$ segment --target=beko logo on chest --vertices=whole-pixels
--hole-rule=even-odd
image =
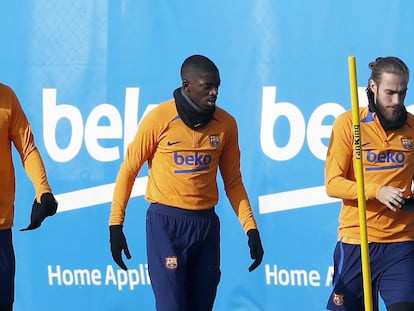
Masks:
[[[183,155],[178,152],[174,152],[174,160],[175,164],[186,167],[186,168],[175,170],[174,173],[178,174],[187,173],[191,173],[209,170],[209,165],[212,160],[212,156],[209,154],[203,154],[196,151],[193,153]]]
[[[193,154],[189,154],[183,155],[179,154],[179,152],[174,152],[174,162],[178,165],[201,166],[205,166],[210,164],[213,157],[209,154],[203,154],[196,151]]]
[[[402,163],[406,160],[406,156],[404,152],[396,152],[388,150],[389,151],[376,153],[377,152],[369,151],[368,150],[366,159],[367,158],[368,162],[375,163],[373,162],[388,163]]]

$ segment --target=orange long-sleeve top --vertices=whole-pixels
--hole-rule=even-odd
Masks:
[[[368,242],[393,242],[414,240],[414,214],[398,210],[394,212],[389,209],[376,198],[381,186],[394,186],[405,190],[404,196],[412,196],[411,186],[414,173],[414,116],[409,113],[406,124],[400,129],[388,132],[383,129],[375,113],[370,112],[367,107],[359,109],[362,160],[366,205],[366,211]],[[339,198],[343,201],[339,217],[339,226],[338,230],[339,238],[345,243],[358,244],[360,240],[359,215],[358,208],[358,194],[354,169],[354,154],[355,156],[352,116],[352,110],[338,116],[334,123],[327,155],[325,170],[325,181],[327,194],[332,197]]]
[[[15,184],[15,174],[12,156],[12,142],[18,152],[24,168],[35,189],[36,194],[36,198],[39,202],[41,194],[52,191],[48,183],[44,164],[36,147],[30,125],[17,97],[12,89],[5,85],[0,83],[0,183],[0,229],[7,229],[12,227],[14,218]]]
[[[188,128],[180,118],[176,109],[175,101],[172,99],[160,104],[146,115],[141,121],[134,139],[129,145],[123,162],[118,173],[113,197],[109,225],[123,224],[127,205],[135,178],[146,161],[148,165],[148,182],[145,196],[146,200],[184,209],[195,210],[211,209],[218,203],[217,173],[219,169],[224,182],[225,191],[228,198],[245,231],[256,228],[256,224],[249,200],[242,179],[240,171],[240,152],[238,142],[238,131],[235,119],[221,108],[217,107],[213,118],[203,129],[193,130]]]

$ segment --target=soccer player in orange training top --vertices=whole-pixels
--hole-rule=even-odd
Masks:
[[[0,203],[0,311],[9,311],[13,310],[14,294],[15,262],[14,250],[12,240],[12,229],[14,216],[15,182],[14,165],[13,167],[11,144],[13,143],[17,150],[21,158],[23,166],[34,186],[36,193],[36,197],[33,202],[31,214],[31,221],[28,227],[20,231],[30,230],[38,228],[46,217],[55,214],[57,209],[57,204],[47,180],[45,168],[39,152],[35,146],[33,136],[30,125],[14,92],[10,87],[0,83]]]
[[[372,72],[368,82],[367,93],[369,105],[359,109],[361,140],[366,202],[366,215],[374,311],[378,311],[378,293],[383,298],[388,311],[414,311],[414,213],[408,213],[406,198],[412,196],[411,186],[414,173],[414,116],[406,111],[404,104],[409,78],[409,70],[403,61],[395,57],[383,57],[369,64]],[[348,111],[338,117],[334,123],[327,155],[325,173],[327,195],[343,199],[339,220],[338,240],[334,253],[334,265],[333,288],[327,307],[330,310],[342,310],[355,311],[364,310],[362,273],[360,253],[360,234],[356,179],[354,173],[354,158],[352,112]]]
[[[114,261],[123,269],[127,269],[122,259],[121,252],[125,252],[126,257],[131,258],[122,229],[127,204],[134,181],[144,162],[148,162],[149,178],[145,197],[150,203],[146,218],[147,252],[149,273],[158,311],[205,311],[212,310],[220,277],[220,224],[214,208],[218,200],[217,172],[219,168],[223,179],[225,190],[233,208],[247,234],[251,257],[255,260],[249,268],[250,272],[260,265],[264,253],[256,223],[242,179],[240,171],[240,153],[238,143],[238,132],[235,119],[222,109],[216,106],[216,102],[220,81],[219,71],[211,60],[201,55],[193,55],[185,60],[181,68],[182,87],[175,90],[173,94],[174,98],[161,104],[145,116],[139,126],[135,138],[129,146],[117,177],[110,217],[110,234],[111,250]]]

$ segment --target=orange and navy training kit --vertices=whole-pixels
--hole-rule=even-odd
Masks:
[[[404,196],[412,196],[411,188],[414,172],[414,116],[408,113],[407,123],[401,128],[388,133],[383,129],[375,113],[364,107],[359,110],[361,145],[361,156],[363,161],[367,227],[371,266],[374,310],[378,310],[378,298],[376,293],[380,292],[387,306],[396,302],[414,302],[414,283],[412,279],[414,272],[414,214],[398,210],[393,212],[375,198],[382,186],[391,186],[405,189]],[[334,287],[328,303],[328,310],[362,310],[363,302],[363,290],[361,278],[360,235],[357,186],[355,182],[354,165],[355,154],[352,117],[352,112],[348,111],[337,118],[334,124],[326,161],[325,176],[327,193],[331,196],[343,199],[339,220],[338,239],[334,254]]]
[[[218,107],[209,123],[200,129],[192,129],[184,124],[178,114],[174,98],[160,104],[143,118],[134,139],[128,148],[117,178],[111,210],[110,225],[123,224],[127,204],[135,178],[143,165],[147,161],[149,178],[145,197],[151,204],[147,212],[147,239],[149,271],[157,303],[158,310],[165,310],[158,303],[163,304],[167,310],[181,310],[186,298],[189,304],[200,301],[208,305],[213,302],[217,285],[220,277],[219,260],[219,221],[213,207],[218,203],[217,171],[220,170],[227,196],[245,232],[257,228],[240,172],[240,153],[238,143],[238,133],[236,121],[231,115]],[[186,284],[185,274],[194,276],[194,283]],[[194,262],[187,261],[189,254],[199,254]],[[192,297],[186,297],[186,291],[191,293]],[[207,307],[200,306],[197,311]],[[175,240],[171,242],[171,234]],[[211,285],[205,280],[211,280]],[[162,289],[168,288],[169,292]]]
[[[35,188],[37,201],[40,202],[40,196],[46,192],[51,192],[46,176],[45,168],[39,153],[35,145],[30,125],[21,106],[17,97],[12,89],[5,85],[0,83],[0,190],[0,293],[0,304],[9,304],[13,302],[14,296],[14,272],[15,260],[12,242],[12,238],[11,227],[13,226],[15,193],[15,175],[12,157],[12,142],[18,152],[24,168]]]

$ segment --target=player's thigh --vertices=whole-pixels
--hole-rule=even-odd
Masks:
[[[392,243],[387,249],[387,254],[385,255],[389,257],[387,264],[387,267],[383,273],[379,285],[379,290],[382,298],[387,306],[390,306],[397,303],[414,303],[414,241],[407,242]]]
[[[336,245],[334,253],[334,264],[333,289],[328,300],[327,307],[329,310],[342,311],[360,311],[364,310],[363,287],[360,247],[358,245],[343,243],[339,241]]]
[[[12,233],[10,228],[6,230],[0,230],[0,305],[10,305],[14,300],[14,289],[15,267],[15,256],[13,247],[12,242]],[[8,306],[4,306],[5,309]]]

